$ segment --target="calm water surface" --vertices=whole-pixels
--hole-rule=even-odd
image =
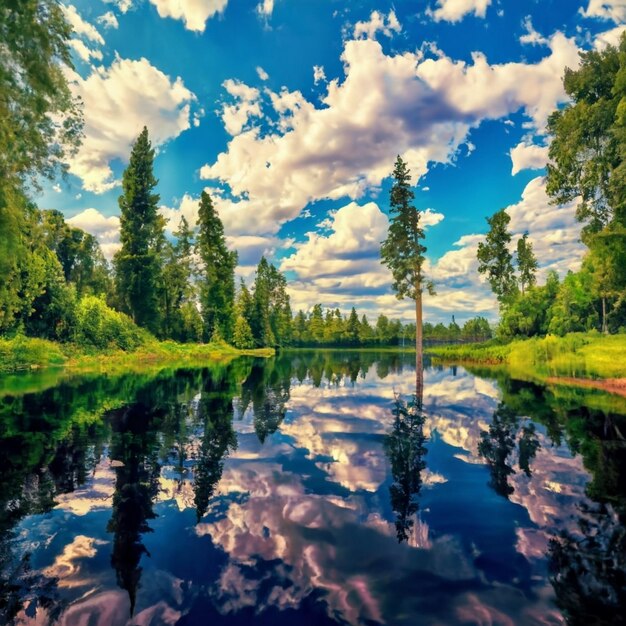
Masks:
[[[241,359],[222,367],[144,375],[76,378],[57,384],[31,377],[0,380],[0,624],[111,625],[299,625],[623,624],[626,601],[626,400],[587,390],[547,389],[491,373],[473,374],[461,368],[427,368],[422,412],[396,405],[394,393],[410,400],[416,378],[411,355],[324,352],[287,354],[266,362]]]

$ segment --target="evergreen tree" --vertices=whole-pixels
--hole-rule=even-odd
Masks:
[[[511,254],[508,247],[512,237],[508,230],[508,225],[510,221],[510,217],[505,210],[500,210],[487,219],[490,229],[486,236],[485,242],[479,242],[477,256],[479,262],[478,271],[486,275],[493,292],[502,306],[508,303],[516,292],[516,283]]]
[[[361,318],[359,329],[359,343],[362,345],[366,345],[370,343],[372,339],[373,335],[373,331],[365,314]]]
[[[182,341],[190,340],[195,334],[194,329],[189,327],[189,305],[195,308],[195,290],[192,281],[194,272],[193,251],[193,232],[184,216],[180,220],[178,230],[173,234],[177,241],[174,245],[164,241],[163,252],[163,336]]]
[[[160,334],[161,315],[159,303],[162,286],[162,271],[160,250],[164,236],[163,227],[163,220],[158,213],[159,195],[153,192],[158,182],[153,173],[154,152],[148,135],[148,131],[145,126],[133,146],[128,167],[124,172],[122,182],[123,193],[118,200],[121,212],[120,219],[120,232],[121,248],[114,257],[117,296],[123,311],[128,313],[137,324],[146,328],[155,334]]]
[[[252,310],[252,299],[245,284],[242,279],[235,307],[235,322],[233,334],[233,345],[240,349],[247,349],[254,348],[255,344],[249,321]]]
[[[346,338],[348,343],[352,345],[357,345],[359,342],[359,336],[360,324],[358,316],[356,309],[352,307],[350,315],[348,318],[346,326]]]
[[[394,280],[392,287],[399,299],[406,297],[415,300],[416,330],[416,370],[418,391],[421,392],[423,372],[423,341],[422,296],[424,285],[423,266],[425,259],[426,248],[421,242],[425,236],[420,223],[420,213],[413,204],[414,194],[410,186],[410,174],[406,163],[398,155],[392,176],[394,180],[390,194],[390,205],[391,221],[387,237],[381,246],[381,255],[383,262],[391,271]]]
[[[201,195],[198,218],[198,232],[196,242],[196,251],[202,263],[199,280],[200,290],[200,301],[204,326],[203,336],[206,341],[218,335],[227,341],[232,341],[234,321],[235,279],[234,274],[237,262],[237,253],[228,250],[224,233],[223,225],[213,205],[210,195],[204,190]]]
[[[536,281],[536,273],[538,266],[537,260],[534,254],[532,244],[528,240],[528,233],[526,233],[517,241],[517,262],[519,273],[519,279],[522,296],[525,292],[525,288],[535,285]]]

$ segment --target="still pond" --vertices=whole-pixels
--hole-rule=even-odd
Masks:
[[[57,380],[51,373],[0,378],[0,624],[124,625],[234,625],[267,626],[519,624],[622,624],[626,603],[626,399],[591,390],[544,386],[513,380],[503,371],[468,371],[460,367],[426,367],[422,407],[415,403],[415,368],[411,354],[327,351],[286,353],[270,360],[237,359],[226,365],[139,375],[84,376]]]

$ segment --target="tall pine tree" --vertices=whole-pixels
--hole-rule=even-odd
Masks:
[[[407,164],[398,155],[393,172],[393,183],[390,193],[390,204],[391,220],[387,238],[381,245],[382,262],[390,268],[394,280],[392,287],[399,299],[409,298],[415,301],[416,329],[416,379],[418,400],[421,400],[423,373],[423,333],[422,300],[423,290],[425,286],[432,292],[432,286],[425,283],[423,272],[426,248],[422,243],[424,233],[420,223],[420,213],[413,204],[414,194],[410,185],[410,174]]]
[[[160,334],[161,315],[159,303],[162,286],[162,274],[160,248],[164,239],[163,222],[158,213],[159,195],[153,192],[158,182],[153,173],[154,150],[149,139],[148,131],[145,126],[132,148],[129,164],[124,172],[122,182],[123,193],[118,200],[121,212],[120,219],[120,230],[121,248],[114,257],[114,263],[116,274],[116,291],[122,310],[130,315],[137,324],[148,329],[156,335]]]
[[[210,195],[204,190],[201,195],[198,218],[198,231],[195,248],[202,264],[199,280],[200,292],[200,301],[204,326],[203,337],[206,341],[218,337],[228,341],[232,340],[234,325],[235,278],[234,274],[237,261],[237,253],[227,248],[223,225],[214,207]]]

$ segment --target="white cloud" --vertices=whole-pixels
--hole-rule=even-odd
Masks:
[[[62,190],[61,186],[57,183],[58,184],[54,184],[52,188],[54,192],[59,193],[61,193]]]
[[[78,39],[70,39],[69,44],[79,56],[83,61],[88,62],[92,59],[102,60],[103,55],[101,51],[97,49],[92,49],[87,46],[82,40]]]
[[[102,0],[106,3],[115,5],[119,9],[121,13],[126,13],[133,5],[133,0]]]
[[[525,232],[529,232],[529,238],[533,245],[541,270],[540,275],[542,279],[549,270],[555,270],[562,275],[570,269],[574,271],[578,269],[586,248],[579,242],[581,225],[575,218],[576,201],[560,207],[551,204],[546,192],[546,183],[544,177],[537,177],[529,182],[523,192],[521,201],[505,209],[511,218],[509,228],[514,235],[519,236]]]
[[[262,81],[265,81],[269,79],[269,74],[260,66],[256,66],[256,71],[259,77]]]
[[[119,217],[115,216],[106,217],[99,210],[92,208],[88,208],[66,220],[71,226],[82,229],[96,237],[105,256],[110,259],[121,246],[119,239],[120,222]]]
[[[427,10],[427,14],[431,15],[435,21],[443,21],[456,22],[461,20],[468,14],[473,13],[477,17],[485,18],[487,7],[491,5],[491,0],[437,0],[437,7],[434,11],[430,9]]]
[[[539,169],[544,168],[548,161],[548,146],[541,146],[531,143],[523,141],[509,151],[512,162],[512,176],[526,169]]]
[[[354,38],[358,39],[362,37],[373,39],[376,35],[379,32],[388,37],[392,37],[394,32],[397,33],[401,32],[401,26],[393,9],[386,16],[382,13],[378,11],[372,11],[369,20],[357,22],[354,29]]]
[[[274,7],[274,0],[261,0],[257,6],[256,9],[257,14],[262,17],[267,18],[272,15]]]
[[[184,85],[181,77],[173,80],[152,65],[145,58],[135,61],[118,58],[109,68],[96,67],[86,79],[74,74],[71,78],[74,93],[82,98],[84,103],[85,137],[78,153],[70,162],[70,172],[82,180],[84,189],[98,193],[106,191],[116,185],[110,163],[118,158],[124,162],[128,159],[131,145],[145,124],[148,128],[152,142],[158,147],[190,127],[190,106],[195,97]]]
[[[97,22],[101,24],[106,28],[118,29],[119,23],[115,15],[112,11],[109,11],[97,18]]]
[[[235,198],[224,205],[224,219],[236,232],[275,233],[283,223],[296,217],[309,202],[320,199],[360,198],[366,191],[377,188],[390,173],[396,156],[399,152],[411,167],[414,183],[426,173],[431,163],[449,163],[455,159],[460,145],[467,141],[469,131],[486,119],[498,119],[523,109],[538,133],[543,132],[547,117],[559,103],[566,101],[561,78],[565,66],[576,67],[579,59],[575,42],[558,33],[549,39],[549,53],[535,64],[511,63],[490,65],[484,55],[475,53],[471,64],[444,56],[425,59],[420,52],[386,55],[377,41],[365,39],[346,42],[342,56],[346,79],[329,81],[322,108],[317,108],[299,92],[268,92],[277,122],[270,130],[253,127],[236,134],[214,163],[201,167],[201,178],[216,180],[229,187]],[[233,121],[235,112],[224,120],[233,131],[245,127]],[[250,224],[249,214],[255,214],[254,224]],[[245,123],[249,123],[250,115],[245,112]]]
[[[75,34],[95,43],[99,45],[104,45],[104,39],[95,27],[91,24],[82,19],[73,5],[61,5],[65,17],[71,26]]]
[[[593,44],[596,50],[603,50],[609,45],[616,47],[618,46],[622,35],[626,29],[626,25],[620,25],[606,31],[599,33],[595,36]]]
[[[205,30],[206,22],[211,18],[218,14],[223,13],[229,0],[149,0],[157,9],[159,16],[163,18],[168,17],[183,21],[186,28],[191,31],[202,32]]]
[[[313,72],[314,84],[316,85],[321,82],[327,80],[326,77],[324,67],[316,65],[313,68]]]
[[[586,9],[581,9],[582,15],[586,17],[603,19],[606,20],[611,20],[617,23],[626,21],[626,0],[589,0],[589,3]]]
[[[163,205],[159,207],[159,213],[166,218],[166,228],[167,232],[171,233],[177,230],[182,216],[184,216],[191,228],[195,228],[198,218],[199,198],[195,198],[188,194],[184,194],[178,208],[173,208]]]
[[[226,131],[233,136],[240,134],[251,118],[262,116],[259,101],[260,93],[258,89],[250,87],[244,83],[230,79],[228,79],[222,84],[226,91],[237,101],[233,104],[224,104],[222,110],[222,119]]]
[[[520,41],[522,44],[539,45],[549,45],[549,40],[536,31],[532,23],[531,16],[527,16],[524,20],[523,25],[525,30],[525,34],[520,37]]]

